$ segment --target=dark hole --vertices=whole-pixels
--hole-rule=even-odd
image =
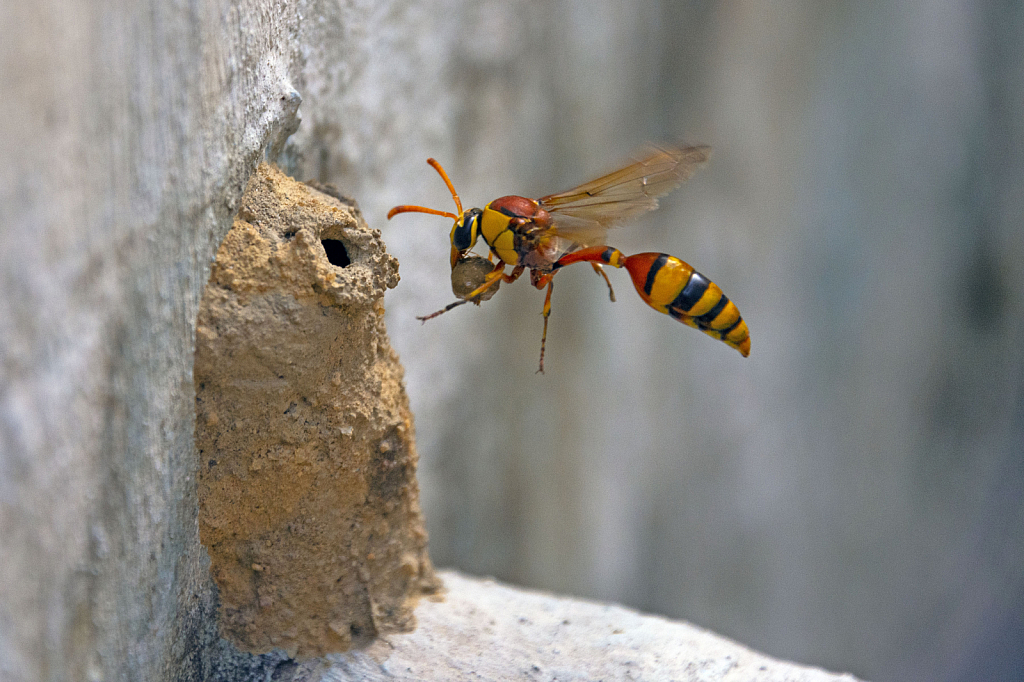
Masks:
[[[343,242],[331,239],[323,239],[322,244],[328,259],[331,264],[338,267],[347,267],[351,262]]]

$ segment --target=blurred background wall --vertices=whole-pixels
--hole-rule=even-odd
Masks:
[[[423,60],[398,66],[370,56],[345,68],[334,83],[307,84],[303,129],[293,138],[298,174],[337,183],[353,194],[401,261],[403,281],[388,297],[388,325],[404,363],[417,419],[424,498],[435,562],[523,584],[608,600],[696,622],[775,655],[884,680],[1007,680],[1024,674],[1024,65],[1024,11],[1019,4],[921,0],[904,4],[504,0],[412,6],[401,19]],[[398,202],[453,209],[447,191],[424,159],[433,155],[445,164],[466,204],[479,206],[503,194],[541,195],[566,189],[619,165],[648,139],[711,144],[712,163],[635,226],[615,231],[609,241],[628,253],[657,249],[679,256],[719,283],[748,320],[754,342],[750,359],[644,306],[621,271],[610,273],[619,295],[614,305],[589,267],[569,268],[556,279],[545,376],[536,375],[543,295],[521,280],[478,309],[467,305],[422,326],[413,318],[449,303],[447,220],[425,216],[383,217]],[[324,41],[326,51],[366,38],[343,30]],[[383,9],[369,12],[385,35],[396,17]],[[376,92],[373,97],[330,100],[333,91]],[[433,91],[416,85],[435,78],[444,85]]]

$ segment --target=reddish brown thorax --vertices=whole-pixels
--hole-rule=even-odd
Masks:
[[[491,209],[513,218],[523,218],[541,227],[548,227],[551,223],[551,216],[547,211],[541,208],[536,200],[516,195],[509,195],[498,198],[488,205]]]

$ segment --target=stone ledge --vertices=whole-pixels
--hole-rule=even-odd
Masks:
[[[419,625],[413,633],[384,637],[365,650],[327,657],[330,667],[321,670],[320,680],[335,682],[390,680],[445,681],[550,680],[571,681],[612,680],[769,682],[855,682],[853,675],[832,673],[787,662],[775,660],[685,622],[647,615],[619,606],[585,601],[512,587],[492,580],[468,577],[452,571],[441,572],[447,590],[443,601],[422,601],[415,612]]]

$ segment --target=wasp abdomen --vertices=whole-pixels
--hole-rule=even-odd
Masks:
[[[652,307],[735,348],[745,357],[749,355],[750,344],[749,331],[736,306],[724,294],[718,286],[685,262],[668,254],[652,253],[643,253],[625,258],[625,265],[641,298]]]

